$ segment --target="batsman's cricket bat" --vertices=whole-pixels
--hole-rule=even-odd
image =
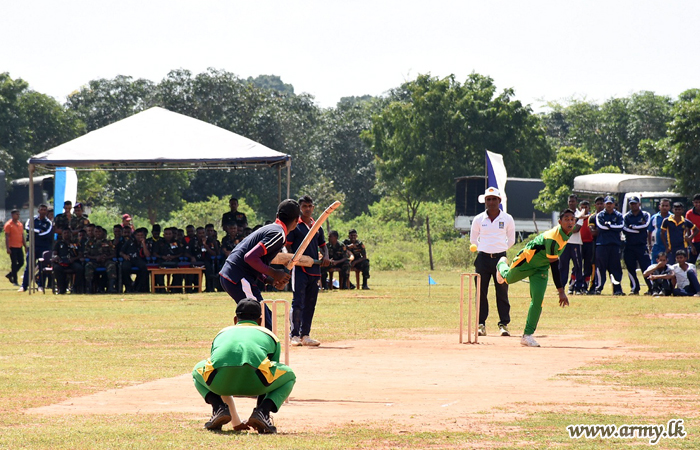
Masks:
[[[305,250],[322,225],[330,215],[334,211],[341,205],[341,202],[335,201],[329,206],[328,206],[316,221],[296,251],[292,258],[285,266],[287,270],[291,270],[294,266],[298,264]]]
[[[275,257],[271,262],[271,264],[285,265],[292,259],[294,255],[290,253],[278,253]],[[306,255],[302,255],[296,265],[304,267],[310,267],[313,265],[320,265],[321,261]]]

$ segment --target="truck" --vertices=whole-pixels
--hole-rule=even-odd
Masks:
[[[681,202],[686,204],[688,198],[672,190],[675,184],[675,178],[642,175],[607,173],[599,173],[577,176],[574,180],[573,192],[581,198],[586,198],[593,203],[595,196],[605,196],[610,195],[614,197],[617,203],[617,208],[623,215],[628,211],[629,199],[634,196],[639,197],[641,208],[651,214],[658,212],[658,206],[661,199],[666,198],[672,202]]]
[[[535,210],[533,201],[538,197],[540,192],[545,186],[541,179],[529,178],[514,178],[508,177],[505,187],[505,194],[507,198],[506,212],[513,216],[517,233],[521,239],[529,234],[541,232],[553,227],[552,215]],[[455,229],[465,234],[470,231],[472,222],[475,216],[485,210],[485,205],[478,202],[478,197],[487,189],[485,176],[465,176],[456,178],[456,188]]]

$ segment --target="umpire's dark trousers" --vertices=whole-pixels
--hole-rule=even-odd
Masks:
[[[510,306],[508,298],[508,286],[506,283],[498,284],[496,280],[496,264],[501,257],[506,256],[506,252],[492,254],[483,252],[478,252],[475,262],[475,272],[481,276],[480,305],[479,324],[485,324],[489,314],[488,293],[488,289],[491,278],[493,279],[496,295],[496,302],[499,315],[499,324],[508,325],[510,321]]]

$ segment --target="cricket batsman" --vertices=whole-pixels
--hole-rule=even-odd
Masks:
[[[234,430],[241,431],[252,427],[262,434],[273,434],[277,432],[270,416],[270,412],[277,412],[292,391],[296,378],[290,367],[279,363],[281,347],[279,339],[271,332],[261,326],[261,304],[254,298],[246,298],[238,302],[233,326],[222,329],[214,339],[211,348],[211,356],[207,359],[199,362],[194,368],[192,374],[195,387],[206,402],[212,406],[212,418],[204,424],[207,430],[220,430],[223,425],[233,421]],[[258,396],[257,404],[247,422],[242,422],[237,414],[232,396]]]
[[[553,279],[559,295],[559,305],[563,307],[568,306],[569,302],[562,283],[558,265],[558,260],[571,234],[576,223],[575,213],[571,209],[566,209],[560,213],[558,226],[540,234],[526,245],[516,256],[512,264],[508,266],[507,257],[502,257],[497,264],[497,282],[511,284],[529,277],[531,299],[524,333],[521,339],[521,345],[531,347],[541,347],[533,337],[541,314],[543,302],[548,280],[548,272],[551,267]]]

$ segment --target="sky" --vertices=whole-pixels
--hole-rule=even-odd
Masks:
[[[515,0],[449,1],[358,1],[172,0],[151,0],[108,2],[80,0],[27,0],[19,2],[0,1],[0,71],[29,82],[31,88],[64,101],[67,95],[94,79],[125,75],[159,82],[171,70],[182,68],[198,74],[210,67],[231,72],[243,78],[274,73],[295,87],[295,93],[311,93],[320,107],[333,107],[343,96],[380,95],[423,73],[444,77],[453,74],[461,82],[473,71],[493,78],[498,89],[514,88],[516,98],[540,111],[550,101],[564,102],[572,98],[599,102],[644,90],[675,97],[689,88],[700,88],[699,30],[700,2],[688,0],[584,1]]]

